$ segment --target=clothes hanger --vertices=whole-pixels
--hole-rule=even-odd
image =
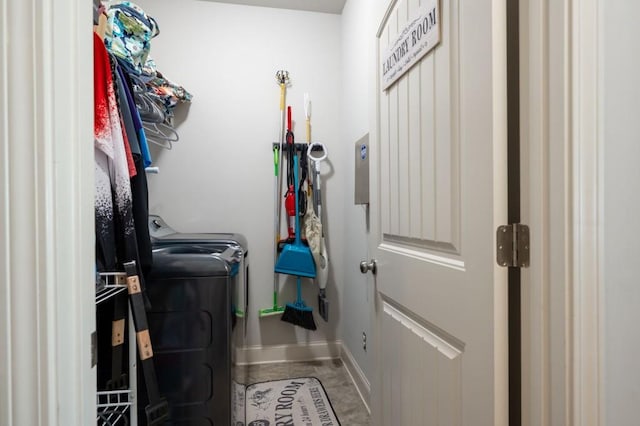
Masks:
[[[171,126],[165,123],[142,123],[145,130],[146,135],[150,135],[158,139],[165,140],[171,142],[175,142],[179,141],[179,136],[176,130]]]
[[[103,12],[101,12],[98,16],[97,23],[94,27],[94,32],[99,36],[101,40],[104,40],[106,32],[107,26],[107,15]]]
[[[138,109],[142,122],[155,123],[161,123],[167,120],[166,114],[162,109],[147,92],[134,88],[134,100]]]
[[[143,122],[143,127],[144,127],[147,140],[167,150],[171,150],[173,142],[179,141],[179,135],[173,127],[165,123],[155,123]]]
[[[171,141],[161,140],[156,140],[155,138],[151,137],[147,137],[147,141],[152,143],[164,149],[168,150],[172,150],[172,143]]]

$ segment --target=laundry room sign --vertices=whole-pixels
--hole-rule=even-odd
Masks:
[[[382,56],[381,83],[384,91],[394,83],[416,63],[436,46],[440,41],[440,13],[439,0],[427,0],[414,16],[408,20],[407,25],[400,29],[397,37],[390,42],[389,46]]]

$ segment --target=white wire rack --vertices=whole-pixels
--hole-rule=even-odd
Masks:
[[[95,301],[96,305],[106,300],[123,291],[127,288],[126,283],[126,274],[123,272],[108,272],[99,274],[100,280],[96,287],[96,296]]]
[[[131,391],[127,388],[126,390],[110,391],[98,391],[96,403],[97,409],[97,425],[104,426],[127,425],[131,424],[129,420],[132,405],[131,396]]]
[[[129,306],[128,324],[129,328],[128,338],[129,342],[129,388],[115,391],[98,391],[96,396],[97,420],[97,426],[137,426],[137,402],[136,398],[137,392],[137,357],[136,336],[131,311]],[[97,284],[95,301],[96,305],[103,302],[127,289],[126,280],[126,274],[122,272],[99,273],[100,282]]]

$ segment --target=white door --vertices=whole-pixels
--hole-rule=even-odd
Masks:
[[[387,8],[378,14],[377,55],[377,125],[372,154],[372,254],[377,261],[375,322],[376,332],[376,375],[372,384],[374,422],[379,425],[398,425],[483,426],[507,424],[507,270],[496,265],[495,235],[497,226],[506,223],[506,35],[505,0],[441,0],[439,7],[440,43],[387,90],[383,90],[379,74],[383,72],[382,59],[388,46],[431,0],[385,0]]]

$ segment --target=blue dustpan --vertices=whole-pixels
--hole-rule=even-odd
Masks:
[[[298,156],[296,152],[294,159],[295,205],[295,238],[294,243],[285,245],[275,265],[275,272],[284,274],[314,278],[316,275],[316,268],[312,253],[309,248],[302,243],[300,235],[300,227],[298,195],[299,188],[298,171]]]

